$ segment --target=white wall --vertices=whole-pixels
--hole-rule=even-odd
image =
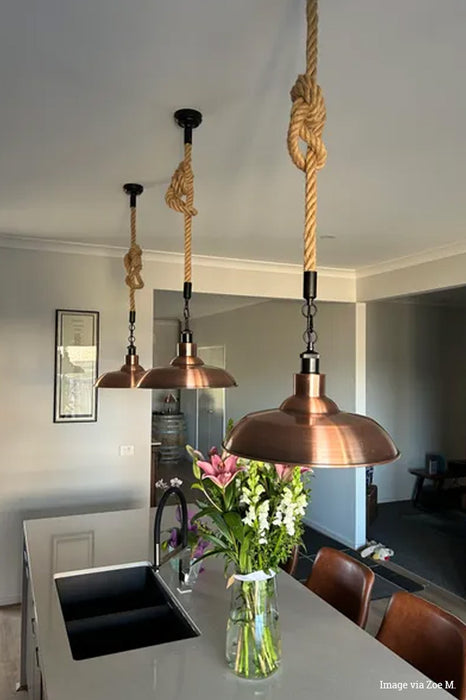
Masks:
[[[378,486],[380,501],[406,500],[411,497],[414,477],[408,473],[408,468],[423,468],[425,461],[425,452],[443,453],[447,458],[464,458],[466,447],[466,309],[447,309],[443,307],[404,303],[378,302],[367,304],[367,410],[369,415],[379,421],[390,433],[401,451],[401,458],[394,464],[377,467],[375,471],[375,482]]]
[[[20,587],[21,519],[38,515],[148,504],[150,457],[150,391],[99,390],[98,422],[74,424],[53,424],[54,325],[56,308],[100,310],[100,371],[118,368],[123,362],[127,340],[127,295],[123,280],[122,261],[118,259],[22,250],[3,249],[0,261],[0,321],[2,332],[0,363],[3,369],[0,385],[1,427],[0,498],[0,605],[18,600]],[[137,342],[142,361],[147,362],[151,355],[152,337],[152,290],[143,290],[137,318]],[[119,457],[120,444],[136,446],[134,457]]]
[[[227,417],[235,420],[252,411],[278,406],[292,391],[292,374],[299,371],[299,354],[303,348],[302,336],[304,325],[300,302],[274,300],[193,321],[196,342],[203,345],[223,344],[226,348],[226,365],[240,386],[226,391]],[[327,376],[327,393],[345,410],[355,410],[355,305],[320,302],[316,324],[319,337],[318,349],[322,356],[321,369]],[[357,512],[357,470],[316,470],[316,477],[312,480],[313,491],[307,519],[313,526],[353,546],[361,543],[356,541],[356,523],[361,514]],[[359,504],[365,509],[364,499]]]

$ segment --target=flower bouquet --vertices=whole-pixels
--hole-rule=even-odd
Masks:
[[[248,678],[263,678],[274,672],[280,664],[281,649],[276,590],[276,575],[280,565],[287,560],[295,546],[300,544],[303,528],[302,520],[308,500],[310,490],[301,473],[312,470],[307,468],[240,459],[225,452],[220,455],[215,447],[210,450],[208,459],[188,446],[187,450],[192,457],[195,481],[191,487],[203,493],[198,505],[200,509],[194,519],[198,524],[198,532],[211,546],[199,559],[221,555],[225,561],[225,572],[228,577],[228,586],[232,586],[232,600],[227,629],[226,655],[228,664],[236,674]]]

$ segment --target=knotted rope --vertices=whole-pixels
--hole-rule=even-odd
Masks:
[[[322,135],[326,117],[326,111],[322,91],[316,80],[317,68],[318,10],[317,12],[318,0],[307,0],[306,73],[299,75],[291,91],[292,105],[287,139],[288,151],[293,162],[297,167],[305,172],[305,211],[304,234],[304,271],[316,270],[316,234],[317,212],[317,171],[325,165],[327,154]],[[300,139],[307,145],[305,156],[300,147]]]
[[[185,142],[184,149],[184,159],[180,163],[173,175],[165,197],[166,202],[169,207],[178,212],[183,213],[184,217],[184,282],[191,282],[192,274],[192,217],[198,214],[193,205],[194,199],[194,178],[192,168],[192,144]]]
[[[142,264],[142,250],[136,241],[136,206],[130,207],[130,247],[124,258],[124,264],[126,272],[126,276],[125,281],[129,288],[130,311],[135,311],[135,290],[144,288],[144,283],[141,276]]]

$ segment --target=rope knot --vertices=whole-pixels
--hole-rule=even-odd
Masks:
[[[288,134],[288,149],[293,162],[300,170],[305,171],[307,157],[303,153],[299,144],[300,139],[307,144],[308,149],[315,159],[314,169],[320,169],[325,165],[327,154],[326,148],[322,140],[322,136],[326,115],[326,109],[322,90],[310,74],[299,75],[291,91],[292,106]]]
[[[188,195],[192,192],[194,179],[193,174],[189,160],[185,158],[178,166],[173,175],[165,196],[165,201],[169,207],[178,212],[182,213],[186,216],[194,216],[198,213],[195,207],[187,202]]]
[[[125,255],[124,260],[125,269],[127,274],[125,280],[130,290],[141,289],[145,286],[141,276],[142,266],[142,251],[140,246],[136,243],[133,243]]]

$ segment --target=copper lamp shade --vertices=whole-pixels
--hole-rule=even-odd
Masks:
[[[125,363],[120,370],[105,373],[98,378],[95,384],[96,388],[136,388],[138,382],[146,371],[139,363],[139,359],[138,355],[127,354],[125,358]]]
[[[387,432],[373,419],[357,414],[342,412],[335,403],[325,395],[325,375],[318,373],[294,374],[294,394],[285,400],[278,409],[267,410],[248,414],[235,425],[225,442],[225,450],[240,457],[284,464],[336,468],[369,466],[391,462],[397,459],[400,453]]]
[[[234,379],[225,369],[205,365],[201,358],[197,356],[197,344],[192,342],[180,342],[177,346],[177,355],[167,367],[157,367],[147,371],[138,382],[138,388],[162,389],[191,389],[214,388],[228,388],[237,385]]]

